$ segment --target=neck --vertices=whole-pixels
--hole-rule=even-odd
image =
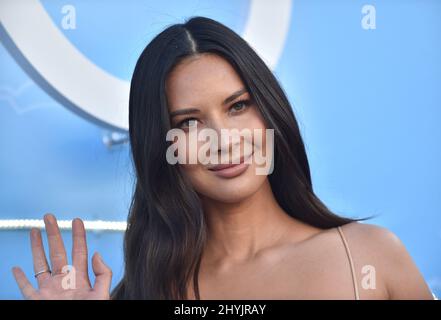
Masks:
[[[252,258],[262,250],[276,244],[280,240],[286,235],[296,222],[278,204],[271,189],[268,179],[266,180],[260,189],[252,195],[238,203],[222,203],[208,199],[202,199],[203,206],[207,221],[207,226],[208,236],[204,256],[210,261],[244,261]]]

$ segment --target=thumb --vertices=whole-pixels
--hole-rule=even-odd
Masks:
[[[108,293],[110,292],[110,288],[112,276],[112,272],[110,268],[106,265],[102,259],[101,255],[97,251],[92,258],[92,266],[95,277],[94,290],[97,291]]]

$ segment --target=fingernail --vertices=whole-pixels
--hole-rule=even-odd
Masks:
[[[50,214],[46,214],[44,217],[45,222],[49,224],[52,224],[54,220],[52,215]]]

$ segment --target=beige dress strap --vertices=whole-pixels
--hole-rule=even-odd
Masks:
[[[355,296],[355,300],[360,300],[358,287],[354,264],[353,261],[349,247],[343,232],[342,228],[339,225],[337,228],[345,248],[348,258],[350,265],[351,272],[352,276],[354,291]]]

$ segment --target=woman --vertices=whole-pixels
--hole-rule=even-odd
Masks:
[[[131,83],[129,117],[131,150],[137,178],[124,240],[125,274],[115,289],[110,293],[111,271],[96,253],[91,260],[96,282],[92,288],[88,277],[87,252],[84,227],[80,219],[73,220],[73,265],[76,277],[76,289],[62,287],[67,257],[54,215],[45,215],[45,222],[50,248],[51,271],[46,260],[39,230],[33,228],[31,235],[34,266],[39,288],[34,290],[20,268],[14,268],[13,273],[25,297],[31,299],[63,298],[84,299],[376,299],[431,299],[432,295],[417,268],[397,237],[385,229],[335,215],[314,195],[306,152],[290,103],[273,74],[247,43],[230,29],[211,19],[196,17],[183,24],[176,24],[161,32],[145,49],[138,60]],[[171,129],[181,129],[187,137],[195,127],[214,130],[218,133],[223,129],[274,129],[272,173],[267,175],[256,174],[257,163],[244,163],[244,153],[240,159],[240,164],[211,166],[200,162],[171,164],[165,158],[171,143],[164,138]],[[217,156],[221,150],[229,152],[233,147],[225,143],[222,148],[209,151]],[[177,151],[189,156],[192,150]],[[271,142],[264,140],[260,148]],[[198,142],[196,152],[202,146]]]

